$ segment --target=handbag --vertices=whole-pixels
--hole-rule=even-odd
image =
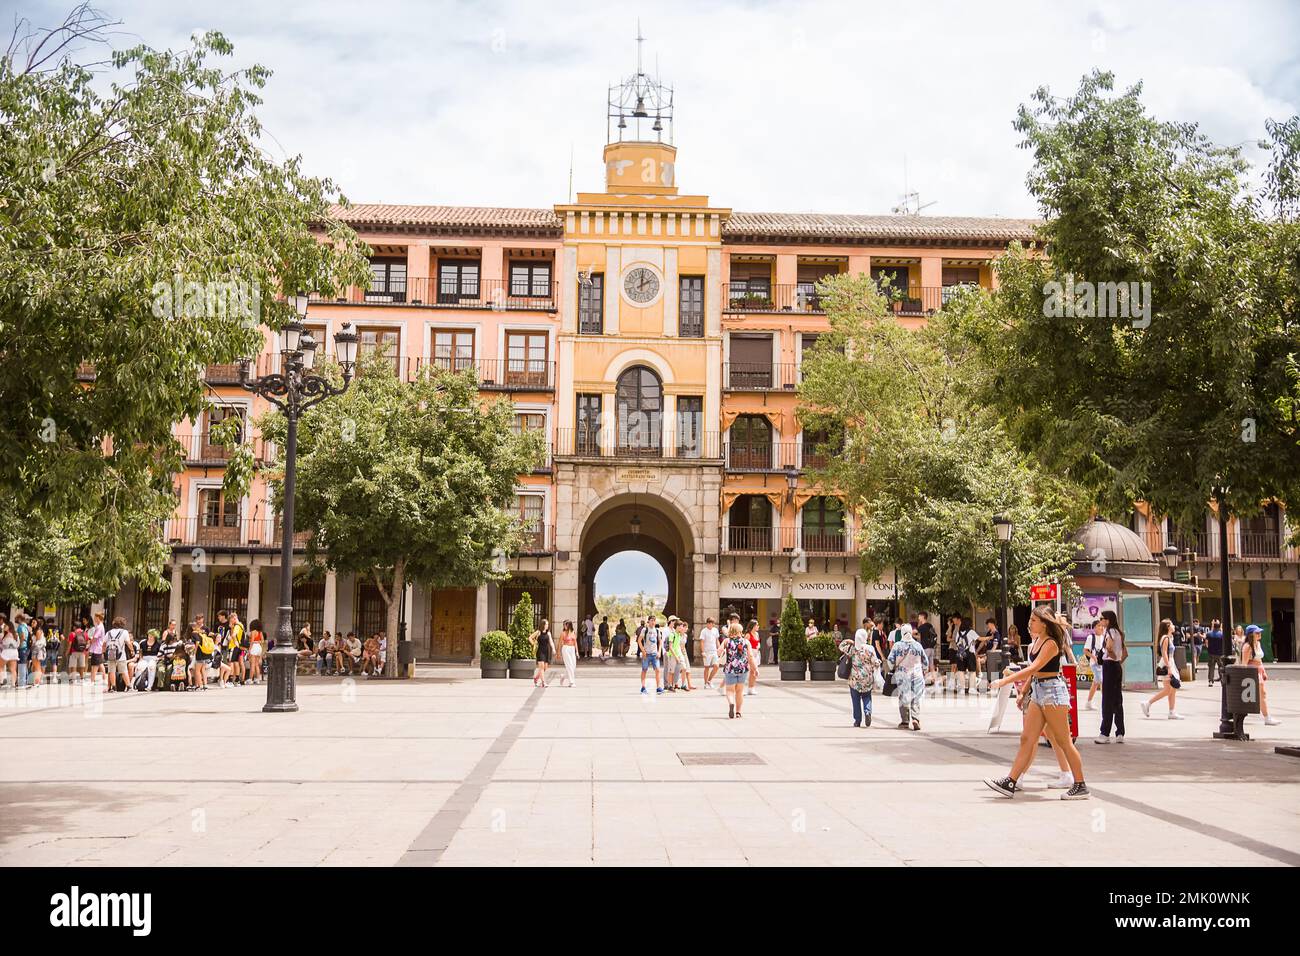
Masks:
[[[850,676],[851,670],[851,659],[848,654],[841,654],[837,666],[836,673],[838,678],[847,680]]]

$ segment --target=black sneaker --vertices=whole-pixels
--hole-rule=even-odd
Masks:
[[[864,716],[864,727],[871,727],[872,715],[868,714]]]
[[[906,730],[910,728],[908,722],[904,721],[898,724],[898,729],[902,729]]]
[[[1009,798],[1014,796],[1015,793],[1023,790],[1016,781],[1008,776],[998,780],[985,779],[985,783],[988,787]]]
[[[1089,799],[1090,792],[1085,782],[1080,781],[1073,784],[1061,797],[1062,800],[1082,800]]]

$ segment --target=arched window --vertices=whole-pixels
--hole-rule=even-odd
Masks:
[[[739,495],[733,503],[729,512],[729,550],[768,552],[772,551],[772,505],[764,495]]]
[[[617,454],[632,456],[661,456],[663,399],[662,383],[658,375],[647,366],[632,366],[618,377],[615,396],[618,440]]]
[[[729,430],[730,467],[735,469],[768,470],[772,469],[772,427],[768,420],[760,415],[738,415]]]
[[[843,553],[845,549],[845,528],[843,504],[837,497],[819,496],[808,500],[802,508],[802,546],[805,552],[820,552]]]

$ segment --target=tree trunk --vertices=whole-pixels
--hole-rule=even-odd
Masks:
[[[394,564],[391,597],[388,603],[386,630],[388,642],[384,669],[385,677],[398,677],[399,615],[401,604],[405,597],[404,561],[400,559]]]

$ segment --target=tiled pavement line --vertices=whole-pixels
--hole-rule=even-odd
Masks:
[[[432,866],[437,864],[490,783],[495,772],[521,734],[526,723],[542,697],[542,688],[536,687],[500,734],[403,854],[396,865],[401,866]]]
[[[1144,802],[1110,792],[1101,791],[1090,785],[1089,790],[1093,796],[1132,811],[1181,828],[1198,837],[1210,837],[1290,866],[1300,866],[1300,853],[1263,842],[1246,835],[1196,820]],[[927,735],[919,738],[977,758],[1005,766],[1006,758],[954,740],[934,735]],[[777,689],[833,707],[834,705],[811,692],[782,687],[777,683]]]

